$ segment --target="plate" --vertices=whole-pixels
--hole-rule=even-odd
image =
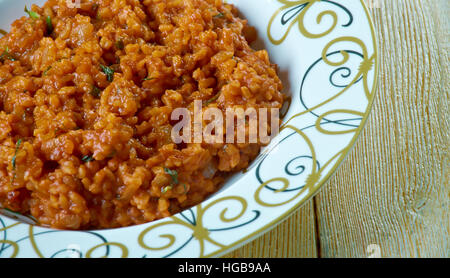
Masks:
[[[245,172],[234,175],[224,185],[221,190],[200,204],[177,215],[147,224],[117,229],[89,231],[63,231],[39,227],[24,223],[30,220],[6,211],[0,217],[0,257],[218,257],[239,247],[272,228],[313,197],[336,170],[350,151],[361,132],[371,110],[374,97],[378,71],[378,58],[374,29],[367,9],[362,0],[263,0],[234,0],[229,2],[236,5],[242,14],[258,31],[259,39],[255,46],[268,49],[271,61],[279,65],[279,72],[291,101],[279,133]],[[23,6],[35,3],[41,5],[44,1],[26,1],[0,0],[0,28],[7,30],[14,19],[24,15]]]

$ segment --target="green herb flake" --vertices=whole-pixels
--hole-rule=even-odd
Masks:
[[[174,184],[179,184],[178,176],[178,172],[176,170],[172,170],[167,168],[164,168],[164,171],[171,176],[172,180]]]
[[[157,78],[151,77],[147,77],[142,80],[144,81],[150,81],[155,79]]]
[[[14,155],[11,162],[12,164],[13,170],[17,169],[16,168],[16,159],[20,146],[22,143],[22,139],[19,139],[16,144],[15,154]]]
[[[47,76],[48,72],[52,67],[53,66],[49,66],[43,73],[43,76]]]
[[[170,190],[174,188],[171,186],[166,186],[162,188],[161,189],[161,193],[164,194],[168,192]]]
[[[101,89],[94,85],[93,84],[92,91],[91,89],[90,93],[93,97],[98,98],[100,97],[102,91],[101,90]]]
[[[2,61],[2,62],[6,59],[13,61],[17,61],[16,60],[13,55],[9,52],[9,48],[7,46],[4,51],[0,57],[0,61]]]
[[[29,9],[25,6],[24,10],[29,16],[31,18],[35,20],[35,19],[39,19],[40,17],[41,16],[37,13],[33,11],[27,10]]]
[[[219,14],[218,12],[218,14],[213,17],[215,18],[223,18],[225,15],[224,14],[220,12]]]
[[[114,70],[109,67],[102,65],[100,65],[100,66],[102,70],[106,75],[107,76],[107,80],[110,82],[112,82],[114,78]]]
[[[47,34],[50,34],[48,35],[52,34],[54,29],[51,18],[50,16],[47,16],[46,21],[46,28]]]
[[[212,98],[206,101],[203,105],[204,106],[206,106],[214,102],[220,97],[221,93],[220,92],[218,93]]]
[[[84,156],[81,160],[84,162],[89,162],[94,161],[94,158],[92,157],[93,156],[88,155]]]
[[[115,150],[113,150],[106,158],[112,159],[113,158],[117,155],[117,151]]]
[[[117,41],[115,43],[116,48],[120,50],[123,50],[125,46],[124,47],[124,42],[121,40]]]

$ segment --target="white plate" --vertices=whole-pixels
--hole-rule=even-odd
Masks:
[[[304,0],[234,0],[229,2],[235,4],[251,25],[257,28],[261,45],[267,49],[273,62],[279,65],[280,75],[286,88],[285,93],[292,95],[292,102],[280,134],[264,151],[246,172],[233,176],[222,189],[200,205],[169,218],[142,225],[110,230],[80,232],[55,230],[32,226],[6,216],[0,216],[0,257],[213,257],[222,255],[255,238],[281,221],[312,197],[334,172],[352,148],[368,117],[373,102],[378,70],[378,61],[376,43],[373,26],[367,10],[361,0],[308,1]],[[46,1],[31,1],[0,0],[0,28],[7,30],[14,19],[24,15],[23,7],[32,3],[41,4]]]

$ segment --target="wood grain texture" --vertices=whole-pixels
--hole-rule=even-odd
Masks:
[[[372,243],[380,247],[381,257],[450,257],[449,235],[450,227],[449,199],[450,195],[449,150],[449,116],[448,112],[449,86],[449,28],[450,0],[369,0],[375,4],[370,8],[379,42],[380,62],[379,85],[373,111],[360,139],[343,165],[316,197],[284,222],[262,237],[231,253],[226,257],[367,257],[372,254],[368,248]]]
[[[314,213],[313,200],[311,200],[298,210],[286,220],[256,240],[234,251],[225,256],[227,258],[259,258],[257,257],[270,258],[298,257],[307,258],[317,258],[317,248],[315,224],[315,217]]]

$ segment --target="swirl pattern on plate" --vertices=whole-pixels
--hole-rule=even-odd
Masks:
[[[212,257],[227,252],[271,227],[312,197],[337,168],[351,149],[367,120],[373,100],[377,74],[377,53],[373,27],[363,2],[345,0],[341,1],[321,0],[273,0],[268,7],[270,15],[264,17],[265,25],[258,30],[266,29],[265,40],[274,49],[280,49],[293,42],[321,45],[312,53],[291,53],[290,60],[299,61],[305,56],[312,56],[295,77],[295,89],[292,93],[292,103],[278,136],[264,151],[245,174],[235,180],[236,184],[225,189],[201,204],[174,216],[151,223],[124,229],[87,232],[75,232],[59,231],[30,226],[7,217],[0,217],[0,257],[60,257],[65,256],[90,257]],[[50,235],[56,244],[52,249],[45,247]],[[356,32],[355,26],[362,22],[369,27]],[[258,1],[242,1],[243,6],[248,5],[247,13],[251,10],[250,5]]]

